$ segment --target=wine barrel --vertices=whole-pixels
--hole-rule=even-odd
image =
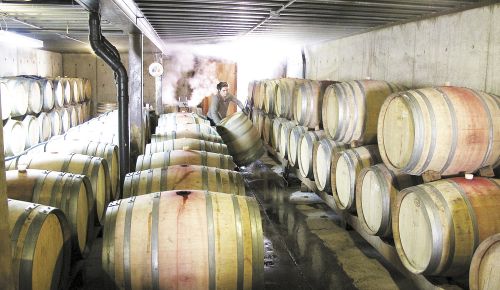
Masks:
[[[392,220],[393,237],[398,254],[404,266],[413,273],[434,275],[453,276],[459,276],[468,271],[474,251],[483,240],[496,233],[500,232],[500,193],[498,180],[477,177],[472,180],[468,180],[464,178],[451,178],[419,185],[402,190],[398,195],[393,207]]]
[[[158,126],[161,127],[165,127],[178,124],[204,124],[209,126],[210,125],[210,121],[203,119],[197,115],[192,113],[171,113],[167,114],[161,114],[158,120]]]
[[[68,81],[70,85],[71,91],[70,96],[71,94],[71,103],[76,104],[76,103],[80,102],[82,93],[83,93],[83,84],[81,81],[81,79],[75,78],[69,78]]]
[[[318,147],[318,142],[326,137],[326,133],[322,130],[317,131],[311,131],[307,132],[299,139],[297,157],[297,162],[299,169],[299,173],[302,177],[307,178],[314,180],[313,167],[313,157],[314,149]]]
[[[270,115],[264,114],[263,118],[262,135],[263,141],[264,139],[265,144],[271,144],[272,136],[272,118]]]
[[[8,219],[12,249],[11,253],[14,285],[14,289],[65,289],[68,287],[70,264],[71,247],[70,242],[70,230],[66,219],[62,211],[56,208],[27,202],[8,199]]]
[[[88,101],[89,100],[91,99],[92,95],[92,88],[91,81],[89,79],[85,79],[83,80],[84,84],[83,88],[84,92],[84,100]]]
[[[90,101],[86,101],[81,104],[82,112],[83,122],[81,123],[88,121],[90,117]]]
[[[160,152],[172,150],[177,150],[184,149],[206,151],[215,153],[228,154],[228,148],[225,144],[217,143],[195,139],[189,138],[182,138],[178,139],[174,139],[162,142],[152,143],[147,144],[145,150],[145,154],[148,154]]]
[[[223,143],[221,136],[202,133],[195,132],[187,130],[180,130],[182,131],[177,131],[165,132],[165,133],[161,135],[153,134],[151,137],[151,143],[166,141],[174,139],[185,138],[189,138],[196,139],[213,142],[218,143]]]
[[[25,138],[26,134],[26,130],[22,122],[13,119],[9,119],[3,127],[4,152],[5,156],[10,156],[17,155],[23,152],[26,146],[26,142]]]
[[[51,135],[54,136],[60,135],[62,132],[62,125],[60,111],[56,109],[48,113],[48,116],[50,120],[51,124]]]
[[[41,89],[43,102],[42,105],[42,110],[45,111],[49,111],[53,109],[55,105],[54,90],[53,82],[47,79],[38,79]]]
[[[90,156],[100,157],[106,160],[109,170],[108,174],[110,179],[111,189],[110,196],[112,200],[119,198],[120,185],[119,182],[119,162],[118,147],[117,145],[101,142],[77,140],[51,139],[44,144],[36,147],[28,151],[27,155],[36,155],[44,152],[53,153],[66,153],[64,154],[75,153]]]
[[[321,126],[321,110],[324,92],[328,85],[332,84],[332,81],[319,81],[307,80],[297,86],[293,101],[293,112],[294,118],[298,123],[300,125],[313,129]]]
[[[286,122],[287,120],[283,118],[274,118],[272,122],[272,133],[271,131],[272,136],[271,141],[271,146],[277,151],[279,151],[280,137],[281,128],[282,124]]]
[[[57,109],[61,122],[61,133],[64,133],[68,131],[71,126],[70,112],[69,111],[66,107],[61,108]]]
[[[253,97],[254,89],[256,82],[257,81],[249,81],[248,84],[247,101],[248,103],[253,105],[254,98]]]
[[[500,233],[496,234],[491,236],[482,242],[474,253],[471,264],[469,274],[469,290],[493,290],[500,289]]]
[[[143,155],[138,156],[136,164],[136,171],[139,171],[156,168],[161,168],[169,166],[186,164],[191,165],[200,165],[233,170],[237,167],[233,161],[233,156],[203,151],[187,150],[174,150],[170,151],[161,152]]]
[[[377,164],[361,170],[357,178],[356,185],[356,206],[358,217],[364,229],[369,234],[384,237],[388,237],[392,236],[391,219],[391,213],[396,197],[400,190],[422,183],[419,177],[409,175],[402,173],[395,173],[387,168],[384,164]]]
[[[381,107],[385,99],[392,93],[403,90],[404,88],[388,82],[372,80],[360,80],[356,81],[344,82],[331,85],[327,88],[323,97],[322,115],[323,127],[329,136],[334,140],[346,143],[354,141],[364,144],[375,144],[377,141],[377,121]]]
[[[73,96],[73,92],[71,84],[67,78],[59,78],[59,80],[62,86],[63,94],[63,101],[65,106],[71,104]]]
[[[208,125],[204,124],[170,124],[172,125],[164,126],[157,126],[155,130],[155,134],[160,135],[168,134],[169,132],[174,131],[179,131],[188,130],[194,132],[213,135],[218,135],[217,131]]]
[[[265,81],[258,81],[255,83],[253,96],[254,98],[254,108],[261,110],[263,109],[264,98],[265,90]]]
[[[83,103],[79,104],[76,104],[74,107],[76,113],[77,123],[75,126],[83,123],[85,118],[82,106],[83,106]]]
[[[276,101],[276,94],[279,82],[279,80],[269,80],[264,83],[265,89],[264,87],[263,105],[263,109],[265,113],[270,114],[274,114],[274,109]]]
[[[258,109],[254,109],[252,112],[252,122],[253,126],[257,129],[258,136],[260,139],[263,135],[264,117],[264,112]]]
[[[99,102],[97,105],[97,114],[99,115],[104,114],[108,112],[112,112],[113,111],[118,110],[118,104],[115,102],[111,103]]]
[[[278,116],[289,119],[293,119],[293,105],[295,97],[296,91],[296,86],[297,86],[304,82],[304,80],[300,79],[287,78],[283,78],[279,80],[278,87],[276,93],[275,113]]]
[[[78,125],[78,116],[77,112],[75,108],[75,106],[71,105],[73,106],[71,106],[67,108],[66,109],[68,113],[70,122],[70,127],[74,127]]]
[[[245,195],[245,187],[243,178],[239,172],[216,168],[197,165],[188,165],[184,164],[152,169],[130,173],[125,176],[123,188],[123,198],[156,192],[170,190],[204,190],[241,195]]]
[[[25,129],[25,148],[29,148],[39,143],[40,141],[40,125],[36,117],[31,115],[26,115],[23,120],[22,122],[23,126]],[[17,136],[15,137],[19,138],[22,136]]]
[[[168,191],[134,197],[114,202],[108,208],[104,230],[102,260],[104,270],[119,288],[126,289],[136,288],[145,289],[262,289],[264,264],[263,255],[264,246],[260,213],[256,198],[203,191]]]
[[[407,91],[391,95],[382,106],[378,123],[378,143],[383,161],[390,169],[414,175],[419,175],[427,171],[434,171],[444,175],[451,175],[463,172],[471,172],[490,165],[494,167],[498,165],[500,160],[500,114],[499,97],[465,88],[453,87],[436,87]]]
[[[27,113],[29,101],[29,96],[27,84],[26,82],[19,78],[5,78],[0,80],[5,85],[2,88],[2,100],[6,101],[7,99],[10,100],[10,109],[11,107],[10,116],[14,117],[24,115]],[[4,114],[1,115],[4,116]]]
[[[54,93],[54,102],[55,108],[60,108],[64,106],[65,95],[65,91],[66,87],[64,86],[64,82],[63,82],[59,79],[50,79],[53,85]]]
[[[89,179],[83,175],[76,175],[68,173],[31,169],[26,170],[14,170],[6,171],[6,175],[7,197],[14,199],[41,204],[61,209],[67,218],[71,229],[72,245],[74,252],[81,257],[85,257],[89,253],[91,244],[93,237],[93,228],[94,222],[91,210],[93,202],[92,191]]]
[[[102,225],[106,207],[109,202],[111,189],[108,164],[102,158],[78,154],[67,154],[45,153],[41,153],[36,155],[23,155],[12,160],[5,162],[6,170],[14,170],[20,168],[17,166],[25,167],[28,169],[42,169],[86,175],[90,179],[94,203],[92,211],[96,214],[98,222]]]
[[[365,146],[349,149],[336,154],[332,161],[330,174],[331,174],[332,193],[336,204],[339,209],[351,212],[355,212],[356,209],[355,205],[356,195],[355,197],[357,176],[362,169],[376,164],[382,162],[376,145],[368,145]]]
[[[281,125],[280,132],[278,151],[278,155],[283,159],[287,159],[288,157],[288,145],[291,131],[296,125],[294,121],[286,121]]]
[[[302,136],[307,133],[307,128],[302,126],[296,126],[290,130],[287,152],[288,152],[288,160],[291,166],[297,168],[298,164],[297,160],[298,158],[299,142]]]
[[[106,143],[118,146],[119,142],[118,134],[116,133],[93,131],[81,130],[83,131],[74,130],[70,130],[80,127],[78,126],[72,128],[67,132],[63,135],[50,138],[52,139],[73,140],[81,140],[87,142],[91,141],[95,142]]]
[[[265,152],[262,142],[258,136],[258,133],[252,123],[244,113],[239,112],[223,119],[216,128],[219,134],[227,146],[229,152],[233,157],[236,164],[240,166],[245,166],[253,162],[262,156]]]
[[[9,97],[8,87],[6,82],[2,82],[0,79],[0,96],[1,110],[2,120],[5,120],[9,118],[11,113],[12,107],[11,109],[12,104],[12,100]]]
[[[41,112],[43,105],[43,96],[42,89],[39,82],[37,80],[26,78],[20,78],[20,82],[24,82],[27,84],[23,87],[27,90],[28,98],[28,104],[26,113],[31,114],[37,114]]]
[[[47,141],[52,135],[52,124],[50,118],[46,113],[42,112],[37,118],[38,126],[39,124],[40,142],[42,142]]]
[[[318,141],[318,145],[313,150],[313,170],[314,180],[317,187],[320,191],[332,192],[331,179],[331,164],[333,159],[336,154],[351,147],[347,144],[325,138]]]

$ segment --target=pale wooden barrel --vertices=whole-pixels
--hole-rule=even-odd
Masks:
[[[64,108],[57,109],[61,122],[61,133],[64,133],[68,131],[71,126],[70,112],[69,111],[67,108],[63,107]]]
[[[218,135],[217,131],[208,125],[204,124],[170,124],[172,125],[164,126],[160,126],[162,127],[157,126],[155,130],[155,134],[160,135],[167,134],[172,131],[178,131],[187,130],[199,133],[214,135]]]
[[[254,108],[256,108],[260,110],[262,110],[264,101],[265,87],[265,81],[258,81],[255,83],[253,96],[254,98]]]
[[[76,104],[83,100],[83,83],[81,79],[77,78],[70,78],[69,80],[72,91],[71,95],[71,99],[72,103]]]
[[[26,82],[19,78],[6,78],[0,80],[6,85],[2,87],[2,99],[6,99],[10,100],[10,109],[11,107],[10,116],[14,117],[24,115],[27,113],[29,101],[29,88]]]
[[[76,112],[77,120],[77,125],[82,124],[84,121],[85,115],[84,117],[84,112],[82,106],[83,108],[83,103],[82,103],[74,106]]]
[[[392,214],[392,227],[394,240],[397,252],[404,266],[412,273],[448,276],[456,276],[464,274],[468,271],[474,251],[483,240],[500,231],[500,191],[498,181],[477,177],[472,180],[468,180],[464,178],[451,178],[415,186],[403,190],[398,194]]]
[[[290,130],[287,152],[288,152],[288,160],[291,166],[298,168],[298,164],[297,160],[298,158],[299,142],[302,136],[303,135],[307,133],[307,128],[302,126],[296,126]]]
[[[140,171],[149,169],[166,167],[174,165],[180,165],[184,164],[193,165],[199,165],[234,170],[236,167],[232,157],[233,156],[203,151],[189,150],[171,150],[173,151],[168,151],[142,155],[138,156],[136,164],[136,171]]]
[[[313,155],[315,147],[319,146],[318,142],[326,137],[326,133],[322,130],[317,131],[310,131],[305,133],[299,140],[297,156],[297,161],[299,169],[299,173],[302,177],[307,178],[314,180],[313,167]]]
[[[385,164],[390,168],[396,171],[400,170],[408,174],[419,175],[427,171],[433,171],[445,175],[457,174],[461,172],[473,172],[480,168],[491,165],[495,167],[499,164],[500,156],[500,102],[499,97],[465,88],[453,87],[435,87],[403,92],[391,95],[382,106],[378,123],[378,141],[380,152]]]
[[[109,171],[108,174],[110,179],[111,189],[110,195],[113,200],[119,197],[120,184],[119,183],[119,161],[118,146],[113,144],[86,140],[75,140],[51,139],[44,144],[30,150],[26,153],[30,155],[38,154],[42,152],[55,153],[74,153],[103,158],[107,163]]]
[[[474,253],[471,264],[469,274],[469,290],[493,290],[500,289],[500,233],[496,234],[491,236],[482,242]]]
[[[239,172],[211,167],[196,165],[188,165],[184,164],[152,169],[130,173],[125,176],[123,188],[123,198],[134,196],[147,194],[155,192],[171,190],[206,190],[210,191],[241,195],[245,195],[245,187],[243,178]]]
[[[84,79],[83,82],[84,83],[83,88],[84,96],[84,100],[90,100],[92,96],[92,88],[91,81],[88,79]]]
[[[358,81],[343,82],[331,85],[326,90],[323,97],[322,115],[323,125],[325,130],[331,138],[337,141],[348,143],[355,141],[364,144],[375,144],[377,141],[377,121],[381,107],[385,99],[392,93],[403,90],[404,88],[388,82],[372,80],[360,80]]]
[[[280,132],[278,151],[278,155],[283,159],[287,159],[288,157],[288,146],[290,134],[291,130],[296,126],[294,121],[286,121],[281,125]]]
[[[52,82],[54,91],[54,103],[56,108],[60,108],[64,106],[65,95],[65,91],[66,87],[64,86],[64,82],[58,79],[51,79],[50,81]]]
[[[74,107],[73,105],[67,108],[66,107],[69,117],[70,123],[70,127],[74,127],[78,125],[78,115],[75,106]]]
[[[67,131],[64,135],[52,137],[51,139],[75,140],[81,140],[86,142],[91,141],[96,142],[107,143],[119,146],[119,139],[117,133],[103,132],[98,131],[78,130],[79,126],[71,128],[68,132]]]
[[[254,99],[253,97],[254,89],[256,82],[257,81],[249,81],[248,85],[247,100],[248,103],[253,104]]]
[[[254,198],[229,194],[215,193],[204,191],[169,191],[134,197],[114,202],[108,208],[104,230],[102,258],[103,268],[119,289],[262,289],[264,264],[263,253],[264,247],[261,220],[258,204]]]
[[[270,114],[274,114],[274,109],[276,101],[276,94],[279,82],[279,80],[269,80],[264,83],[265,89],[264,87],[263,105],[263,109],[265,113]]]
[[[90,101],[86,101],[81,104],[82,112],[83,122],[81,123],[88,121],[90,117]]]
[[[197,150],[211,152],[215,153],[228,154],[228,147],[224,144],[195,139],[189,138],[182,138],[178,139],[174,139],[166,141],[147,144],[145,150],[145,154],[148,154],[160,152],[172,150],[178,150],[182,149],[193,150]]]
[[[71,246],[70,245],[70,230],[66,219],[63,212],[56,208],[27,202],[8,199],[8,221],[10,233],[12,249],[11,253],[14,285],[14,289],[32,289],[36,290],[53,289],[67,289],[68,285],[70,265]]]
[[[22,122],[13,119],[9,119],[3,127],[4,152],[5,156],[10,156],[17,155],[23,152],[26,146],[26,140],[25,138],[26,134],[26,130]]]
[[[2,120],[5,120],[9,118],[11,113],[12,107],[11,109],[12,104],[12,100],[8,97],[9,95],[7,83],[0,80],[0,96],[1,110]]]
[[[324,139],[319,140],[317,146],[313,148],[313,153],[312,157],[313,161],[313,170],[314,180],[317,187],[320,191],[332,192],[331,179],[331,164],[333,159],[336,154],[351,147],[347,144],[343,143],[324,138]]]
[[[40,141],[40,125],[36,117],[31,115],[26,115],[22,122],[26,134],[25,137],[25,148],[29,148],[39,143]],[[21,136],[17,136],[18,139]]]
[[[47,79],[40,79],[38,81],[41,87],[42,96],[43,102],[42,110],[45,111],[49,111],[53,109],[55,105],[54,90],[53,82]]]
[[[182,131],[178,131],[164,132],[164,134],[160,135],[155,134],[151,135],[151,141],[152,143],[156,142],[160,142],[174,139],[185,138],[189,138],[202,140],[219,143],[223,143],[222,139],[220,136],[216,135],[195,132],[187,130],[180,130]]]
[[[319,81],[307,80],[297,86],[293,101],[293,111],[294,119],[301,125],[313,129],[320,127],[321,123],[321,110],[324,92],[328,85],[332,84],[332,81]]]
[[[43,97],[42,88],[40,84],[37,80],[26,78],[21,78],[21,82],[25,82],[26,84],[25,88],[29,91],[27,91],[28,97],[28,102],[27,113],[32,114],[37,114],[41,112],[43,105],[43,101],[44,103]]]
[[[271,144],[272,136],[272,116],[265,114],[263,117],[262,135],[263,141],[264,139],[265,144]]]
[[[238,112],[223,119],[217,127],[219,134],[227,146],[229,152],[233,157],[236,164],[240,166],[244,166],[249,164],[260,158],[265,152],[262,142],[258,136],[258,132],[246,115],[241,112]]]
[[[193,113],[170,113],[166,114],[161,114],[158,120],[158,126],[161,127],[165,127],[170,125],[183,124],[204,124],[209,126],[211,122],[205,119],[204,119]]]
[[[287,122],[287,119],[281,118],[274,118],[273,121],[272,126],[272,130],[271,134],[272,134],[271,142],[271,146],[277,151],[279,151],[280,138],[281,132],[281,128],[283,123]]]
[[[275,111],[276,115],[285,118],[289,119],[293,119],[293,104],[296,90],[296,86],[304,82],[304,80],[300,79],[287,78],[283,78],[279,80],[278,87],[276,93],[276,98]]]
[[[252,122],[253,126],[257,129],[257,132],[260,139],[263,135],[263,129],[264,123],[263,121],[264,115],[263,111],[262,111],[258,109],[254,109],[252,112]]]
[[[63,95],[63,101],[64,105],[68,105],[71,104],[73,93],[71,85],[67,78],[60,78],[59,80],[61,84],[62,88],[62,93],[63,91],[62,97]]]
[[[23,155],[13,160],[7,161],[5,164],[7,170],[14,170],[19,168],[19,166],[31,169],[42,169],[86,175],[90,179],[93,197],[93,201],[92,212],[96,213],[98,222],[102,225],[106,207],[109,202],[111,189],[108,164],[102,158],[78,154],[41,153],[36,155]]]
[[[40,142],[43,142],[48,140],[52,135],[52,124],[49,115],[46,114],[48,113],[41,112],[37,118],[37,121],[39,126],[40,138]]]
[[[392,237],[391,210],[393,208],[396,197],[400,190],[422,183],[421,179],[417,176],[413,176],[402,173],[395,173],[387,168],[384,164],[377,164],[361,170],[357,178],[356,185],[356,206],[358,217],[365,231],[369,234],[384,237]]]
[[[338,208],[342,210],[353,212],[356,210],[355,204],[356,196],[355,197],[357,176],[363,168],[369,167],[381,162],[381,159],[376,145],[368,145],[360,147],[345,150],[336,154],[332,161],[330,174],[333,196]]]
[[[51,135],[54,136],[60,135],[62,132],[62,125],[60,111],[55,109],[48,113],[48,116],[51,122]]]
[[[92,192],[90,181],[86,176],[60,172],[31,169],[26,170],[14,170],[6,171],[6,177],[7,195],[9,198],[41,204],[61,209],[67,218],[71,229],[72,242],[71,242],[74,253],[78,256],[85,257],[89,253],[91,244],[93,239],[93,228],[94,222],[91,210],[93,201]]]

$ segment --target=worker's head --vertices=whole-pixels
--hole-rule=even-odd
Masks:
[[[217,85],[218,94],[225,99],[228,93],[228,86],[227,82],[219,82]]]

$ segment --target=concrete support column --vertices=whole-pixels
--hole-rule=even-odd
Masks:
[[[0,220],[2,221],[0,224],[0,253],[3,253],[0,256],[0,289],[14,289],[13,282],[11,250],[8,211],[6,190],[5,167],[4,161],[2,161],[0,163]],[[3,125],[0,125],[0,160],[4,159]]]
[[[145,145],[145,130],[143,106],[143,34],[129,34],[129,114],[130,141],[131,167],[134,168],[138,156],[143,154]]]

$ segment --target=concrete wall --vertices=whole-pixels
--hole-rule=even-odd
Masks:
[[[7,46],[3,44],[0,44],[0,50],[2,53],[0,57],[0,77],[23,75],[38,75],[44,77],[54,77],[62,75],[62,55],[58,53],[26,48],[19,48]]]
[[[344,81],[369,77],[390,81],[412,87],[420,87],[434,85],[442,85],[447,81],[452,85],[468,87],[500,95],[500,4],[493,5],[381,29],[350,37],[306,47],[307,71],[306,78],[315,79],[327,79]]]

